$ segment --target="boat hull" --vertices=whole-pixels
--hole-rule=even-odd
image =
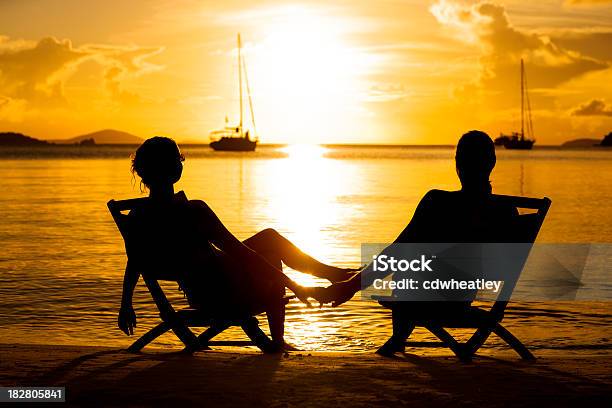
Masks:
[[[256,149],[257,141],[252,141],[246,138],[240,138],[224,137],[219,140],[210,143],[211,148],[216,151],[253,151]]]
[[[510,135],[506,135],[502,134],[493,141],[496,146],[503,146],[507,149],[514,150],[531,150],[536,140],[526,138],[519,133],[515,132]]]
[[[511,140],[506,142],[503,146],[507,149],[514,150],[530,150],[533,148],[534,142],[533,140],[529,140],[525,139],[526,140],[519,140],[515,141]]]

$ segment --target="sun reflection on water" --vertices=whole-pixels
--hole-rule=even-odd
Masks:
[[[326,148],[316,145],[288,145],[281,150],[288,155],[285,159],[269,162],[274,169],[268,173],[272,178],[265,183],[266,193],[270,198],[265,210],[268,216],[274,219],[282,232],[304,251],[324,261],[330,259],[329,231],[330,227],[342,222],[342,211],[336,201],[337,186],[344,181],[341,173],[337,171],[337,163],[325,157]],[[297,281],[305,285],[314,285],[321,282],[317,279],[305,274],[294,274]]]

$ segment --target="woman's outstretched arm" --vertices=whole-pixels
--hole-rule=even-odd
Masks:
[[[136,326],[136,316],[132,304],[133,293],[136,285],[139,279],[140,273],[134,268],[130,266],[130,263],[128,259],[124,276],[123,285],[121,305],[118,317],[118,327],[127,335],[133,335],[133,330]]]
[[[280,270],[269,263],[262,257],[245,245],[230,232],[223,224],[214,212],[205,202],[198,200],[192,200],[190,203],[194,206],[197,212],[197,219],[199,226],[206,235],[210,237],[211,242],[226,253],[243,261],[251,267],[256,268],[272,278],[280,281],[285,287],[289,289],[303,302],[310,306],[308,299],[310,293],[303,287],[292,280]]]

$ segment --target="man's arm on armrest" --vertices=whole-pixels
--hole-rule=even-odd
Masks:
[[[423,228],[426,228],[427,219],[431,216],[431,206],[436,190],[431,190],[422,198],[417,207],[411,220],[394,241],[392,245],[400,243],[414,243],[421,241]],[[371,262],[358,274],[351,278],[355,280],[352,284],[352,287],[355,291],[372,285],[375,279],[381,279],[392,273],[390,271],[382,272],[374,271]],[[391,248],[387,247],[379,255],[389,254]]]

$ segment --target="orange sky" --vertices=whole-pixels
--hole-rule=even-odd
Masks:
[[[603,0],[565,0],[481,2],[453,0],[421,1],[235,1],[127,1],[25,0],[0,2],[0,130],[15,130],[40,138],[64,138],[105,128],[121,129],[146,138],[159,133],[181,140],[208,142],[208,132],[224,125],[225,116],[236,122],[238,109],[237,91],[236,32],[242,33],[257,125],[262,142],[454,144],[459,134],[475,127],[495,135],[519,128],[519,60],[525,58],[533,112],[535,134],[540,144],[556,144],[575,137],[601,137],[612,128],[612,2]]]

